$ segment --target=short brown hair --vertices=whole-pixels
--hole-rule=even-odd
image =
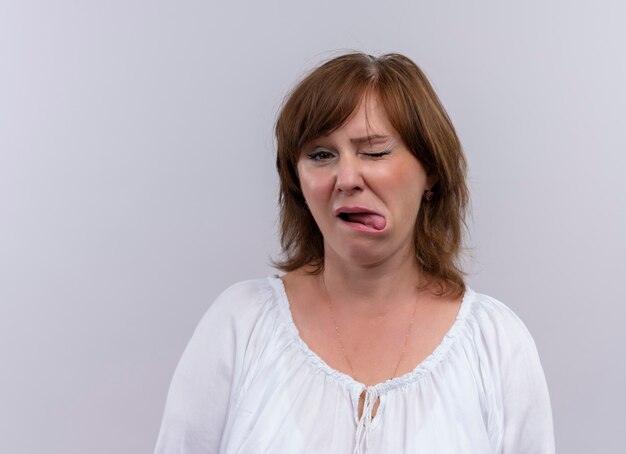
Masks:
[[[462,244],[465,213],[469,198],[466,180],[466,162],[454,127],[426,76],[414,62],[400,54],[387,54],[376,58],[362,53],[350,53],[329,60],[309,73],[293,90],[286,99],[277,119],[275,131],[277,142],[277,168],[280,179],[280,229],[283,258],[273,263],[283,271],[291,271],[306,265],[313,265],[314,272],[321,272],[324,264],[324,248],[322,234],[306,205],[296,170],[303,146],[312,140],[331,133],[346,122],[367,93],[374,93],[378,95],[392,125],[408,148],[420,162],[428,174],[434,174],[438,179],[432,190],[436,194],[431,201],[422,203],[416,222],[414,242],[417,258],[428,280],[434,280],[439,286],[441,293],[460,295],[465,291],[464,274],[458,262]]]

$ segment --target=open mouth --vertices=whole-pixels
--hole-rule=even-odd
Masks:
[[[363,226],[367,230],[380,231],[384,229],[386,225],[386,219],[381,215],[370,212],[347,212],[341,211],[338,215],[339,218],[348,223]]]

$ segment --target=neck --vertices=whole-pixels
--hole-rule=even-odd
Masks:
[[[382,263],[365,265],[350,263],[340,259],[332,253],[326,253],[323,272],[320,277],[320,283],[323,289],[336,305],[350,304],[352,310],[365,315],[380,315],[389,312],[397,301],[413,301],[417,293],[420,282],[420,271],[415,254],[411,251],[407,251],[401,254],[397,254]]]

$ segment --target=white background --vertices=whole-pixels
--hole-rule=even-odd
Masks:
[[[149,453],[153,450],[171,374],[193,328],[215,296],[230,283],[273,273],[268,259],[277,252],[277,195],[272,128],[282,97],[306,70],[342,50],[356,49],[375,54],[398,50],[415,60],[430,77],[457,128],[469,159],[472,195],[470,286],[504,301],[518,313],[533,333],[544,365],[552,397],[559,453],[623,453],[625,360],[626,211],[624,173],[626,166],[626,5],[620,1],[398,1],[304,1],[224,2],[194,1],[0,1],[0,450],[4,453]]]

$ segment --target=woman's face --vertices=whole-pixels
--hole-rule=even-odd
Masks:
[[[373,94],[364,98],[357,109],[344,125],[330,134],[312,141],[303,148],[297,167],[301,188],[308,206],[324,238],[326,260],[330,254],[361,265],[372,265],[383,262],[396,254],[414,254],[413,232],[423,193],[433,183],[419,162],[404,144],[389,122],[383,106],[379,103],[377,95]]]

